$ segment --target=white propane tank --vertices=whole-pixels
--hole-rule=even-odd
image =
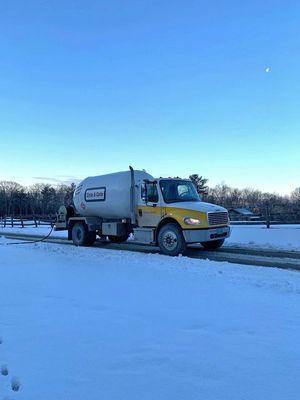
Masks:
[[[77,185],[74,194],[73,199],[76,210],[81,216],[96,216],[104,218],[114,218],[119,219],[126,218],[130,218],[131,214],[130,200],[131,178],[131,171],[124,171],[100,176],[90,177],[87,178]],[[153,177],[144,171],[134,170],[135,185],[140,185],[145,179],[154,180]],[[136,193],[136,195],[140,195],[140,193]]]

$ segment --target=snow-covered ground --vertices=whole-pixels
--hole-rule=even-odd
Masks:
[[[250,226],[248,225],[234,225],[231,227],[232,231],[231,237],[225,241],[227,246],[240,246],[281,249],[290,250],[300,250],[300,225],[275,225],[268,229],[263,225]],[[16,228],[0,228],[0,234],[6,232],[15,232],[25,234],[47,234],[49,231],[49,227],[42,227],[34,228],[36,227]],[[66,231],[53,231],[52,236],[67,237]]]
[[[270,268],[240,266],[179,257],[173,258],[155,254],[144,254],[93,248],[81,248],[44,243],[13,246],[0,237],[0,362],[8,371],[8,375],[0,375],[0,399],[42,400],[170,400],[277,400],[298,398],[300,387],[298,374],[300,354],[300,273]],[[11,390],[11,379],[21,387],[17,393]]]
[[[0,236],[1,234],[10,233],[19,233],[23,235],[46,235],[50,232],[51,228],[50,226],[46,226],[30,227],[23,227],[25,228],[17,227],[8,227],[4,228],[0,226]],[[55,231],[53,228],[51,235],[51,237],[58,237],[67,238],[67,231]]]
[[[230,238],[226,240],[226,245],[234,245],[251,247],[274,248],[289,250],[300,250],[300,225],[273,225],[269,230],[263,225],[231,225],[232,232]]]

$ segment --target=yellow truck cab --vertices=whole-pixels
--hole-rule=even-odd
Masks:
[[[201,243],[206,249],[214,249],[219,248],[230,235],[229,219],[227,210],[223,207],[201,201],[201,199],[195,188],[194,184],[190,180],[177,178],[161,178],[153,180],[145,180],[140,189],[139,199],[137,207],[138,211],[138,227],[151,228],[156,232],[155,239],[164,254],[175,255],[184,252],[186,244],[193,243]]]

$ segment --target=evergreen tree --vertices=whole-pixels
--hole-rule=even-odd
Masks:
[[[193,183],[196,188],[197,192],[202,195],[205,194],[207,194],[208,190],[208,186],[206,185],[208,181],[209,180],[203,177],[204,176],[200,176],[197,174],[193,174],[189,176],[189,178]]]

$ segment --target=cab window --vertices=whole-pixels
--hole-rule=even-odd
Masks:
[[[190,199],[193,195],[194,194],[191,189],[191,186],[186,184],[180,184],[182,185],[178,185],[177,188],[179,198],[185,199],[186,198]]]
[[[187,180],[188,181],[182,180],[161,180],[160,185],[164,200],[166,203],[179,202],[201,201],[199,196],[192,182]]]

